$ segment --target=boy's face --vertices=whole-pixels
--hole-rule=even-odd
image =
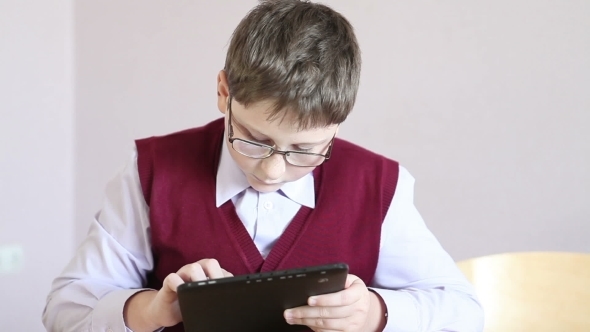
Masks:
[[[257,142],[275,147],[280,150],[291,150],[298,151],[302,150],[315,153],[326,154],[331,141],[338,129],[337,125],[307,130],[298,130],[297,126],[293,124],[289,114],[283,119],[279,118],[273,121],[267,121],[268,113],[273,105],[269,102],[261,102],[251,105],[247,108],[232,99],[232,122],[234,137]],[[243,172],[252,188],[261,192],[269,192],[278,190],[284,183],[295,181],[313,171],[314,167],[300,167],[291,165],[285,161],[284,156],[276,153],[265,159],[255,159],[241,154],[233,149],[226,136],[225,141],[232,157]],[[223,70],[218,78],[218,106],[220,111],[226,115],[226,128],[228,128],[228,108],[229,96]]]

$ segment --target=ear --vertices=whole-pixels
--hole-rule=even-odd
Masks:
[[[218,105],[219,111],[223,114],[225,114],[228,105],[227,104],[229,97],[229,88],[227,80],[226,72],[222,69],[217,76],[217,87]]]

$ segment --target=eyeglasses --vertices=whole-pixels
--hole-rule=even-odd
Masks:
[[[276,149],[276,147],[244,139],[233,137],[232,112],[231,103],[232,105],[232,97],[229,95],[228,106],[228,111],[229,115],[228,124],[229,128],[228,135],[228,139],[231,144],[233,149],[239,153],[245,156],[256,159],[265,159],[276,153],[283,155],[286,162],[294,166],[303,167],[315,167],[320,165],[330,158],[335,135],[333,136],[328,145],[326,154],[322,154],[300,151],[284,151]]]

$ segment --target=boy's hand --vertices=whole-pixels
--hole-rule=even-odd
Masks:
[[[379,326],[379,322],[372,322],[368,319],[370,309],[381,310],[378,304],[375,308],[371,308],[371,304],[380,299],[371,299],[377,296],[369,291],[363,281],[355,275],[348,275],[345,286],[345,289],[339,292],[310,297],[308,301],[308,305],[286,310],[284,314],[285,318],[289,324],[294,324],[305,325],[317,332],[346,331],[346,332],[359,331],[365,332],[375,330],[375,326]]]
[[[163,286],[158,293],[148,308],[148,314],[158,326],[172,326],[177,324],[182,321],[177,294],[177,287],[185,282],[206,280],[207,279],[214,279],[233,276],[231,273],[221,268],[217,260],[213,259],[204,259],[195,263],[186,265],[179,269],[177,273],[171,273],[164,279]]]
[[[221,268],[217,260],[213,259],[204,259],[195,263],[184,266],[175,273],[171,273],[164,279],[162,288],[154,295],[143,310],[143,323],[149,325],[141,325],[158,328],[163,327],[174,326],[182,321],[177,294],[177,287],[186,282],[220,278],[233,276],[231,273]],[[131,325],[127,322],[129,328],[135,331]]]

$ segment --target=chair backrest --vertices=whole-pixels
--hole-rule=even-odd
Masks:
[[[590,331],[590,254],[553,252],[525,252],[523,253],[509,253],[480,257],[458,262],[459,267],[473,284],[484,308],[486,317],[485,332],[530,331],[565,331],[569,332]]]

